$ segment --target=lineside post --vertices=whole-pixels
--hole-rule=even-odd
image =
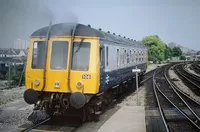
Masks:
[[[135,69],[132,69],[132,72],[136,73],[136,84],[137,96],[137,106],[139,106],[139,102],[138,101],[139,101],[138,96],[138,73],[141,72],[141,69],[137,69],[137,65]]]

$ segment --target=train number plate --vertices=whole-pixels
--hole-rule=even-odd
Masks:
[[[91,75],[85,74],[83,74],[82,77],[82,79],[91,79]]]

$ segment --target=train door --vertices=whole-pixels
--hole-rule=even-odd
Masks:
[[[101,87],[105,85],[104,77],[105,79],[105,49],[104,45],[101,45],[100,43],[99,54],[100,60],[99,58],[100,62],[100,90],[104,87]]]
[[[47,61],[46,80],[46,88],[50,91],[64,92],[68,91],[67,85],[68,77],[68,68],[67,66],[69,58],[69,54],[70,42],[69,44],[70,39],[64,38],[60,39],[56,38],[51,38],[49,41],[49,45]]]

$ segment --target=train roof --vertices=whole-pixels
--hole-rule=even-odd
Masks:
[[[91,26],[82,25],[84,24],[70,23],[59,23],[61,24],[56,24],[52,25],[49,35],[52,36],[71,36],[73,30],[75,25],[76,25],[75,36],[82,36],[95,37],[99,37],[100,39],[101,40],[110,41],[127,45],[135,45],[137,47],[145,48],[146,46],[137,41],[131,40],[127,38],[126,38],[116,35],[99,30],[89,27]],[[44,37],[46,36],[49,29],[49,26],[42,28],[34,32],[31,36],[32,37]]]

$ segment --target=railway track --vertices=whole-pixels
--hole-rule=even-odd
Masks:
[[[157,66],[157,68],[155,68],[155,69],[148,72],[144,74],[144,78],[143,79],[140,83],[140,85],[144,84],[145,83],[152,78],[156,69],[160,67],[161,66]],[[157,74],[158,74],[158,73],[157,72]]]
[[[35,124],[28,128],[21,131],[22,132],[28,132],[39,126],[48,122],[51,118],[47,118],[47,119],[39,123]]]
[[[199,63],[192,63],[191,65],[191,69],[192,69],[196,72],[194,73],[200,74],[200,68]]]
[[[153,80],[153,87],[158,106],[160,114],[162,118],[163,123],[165,127],[165,131],[167,132],[174,131],[200,131],[200,127],[199,122],[200,122],[200,118],[196,111],[195,110],[200,108],[200,103],[194,100],[186,94],[181,91],[169,80],[167,72],[169,66],[165,66],[156,70],[154,73]],[[183,120],[173,119],[175,120],[170,120],[166,118],[166,113],[164,109],[166,109],[167,108],[172,108],[177,110],[184,118]],[[184,112],[187,111],[189,112]]]
[[[82,125],[78,124],[75,124],[77,125],[73,124],[61,123],[61,121],[53,121],[55,120],[51,118],[47,118],[47,119],[38,123],[25,128],[19,128],[24,130],[19,131],[21,132],[25,132],[40,131],[52,131],[52,127],[54,130],[54,131],[58,131],[59,132],[63,131],[64,132],[64,131],[67,132],[74,132]]]
[[[190,88],[196,95],[200,96],[200,77],[191,73],[185,69],[184,64],[178,64],[174,66],[175,71],[178,76],[182,79],[186,86],[188,86],[188,88]]]

